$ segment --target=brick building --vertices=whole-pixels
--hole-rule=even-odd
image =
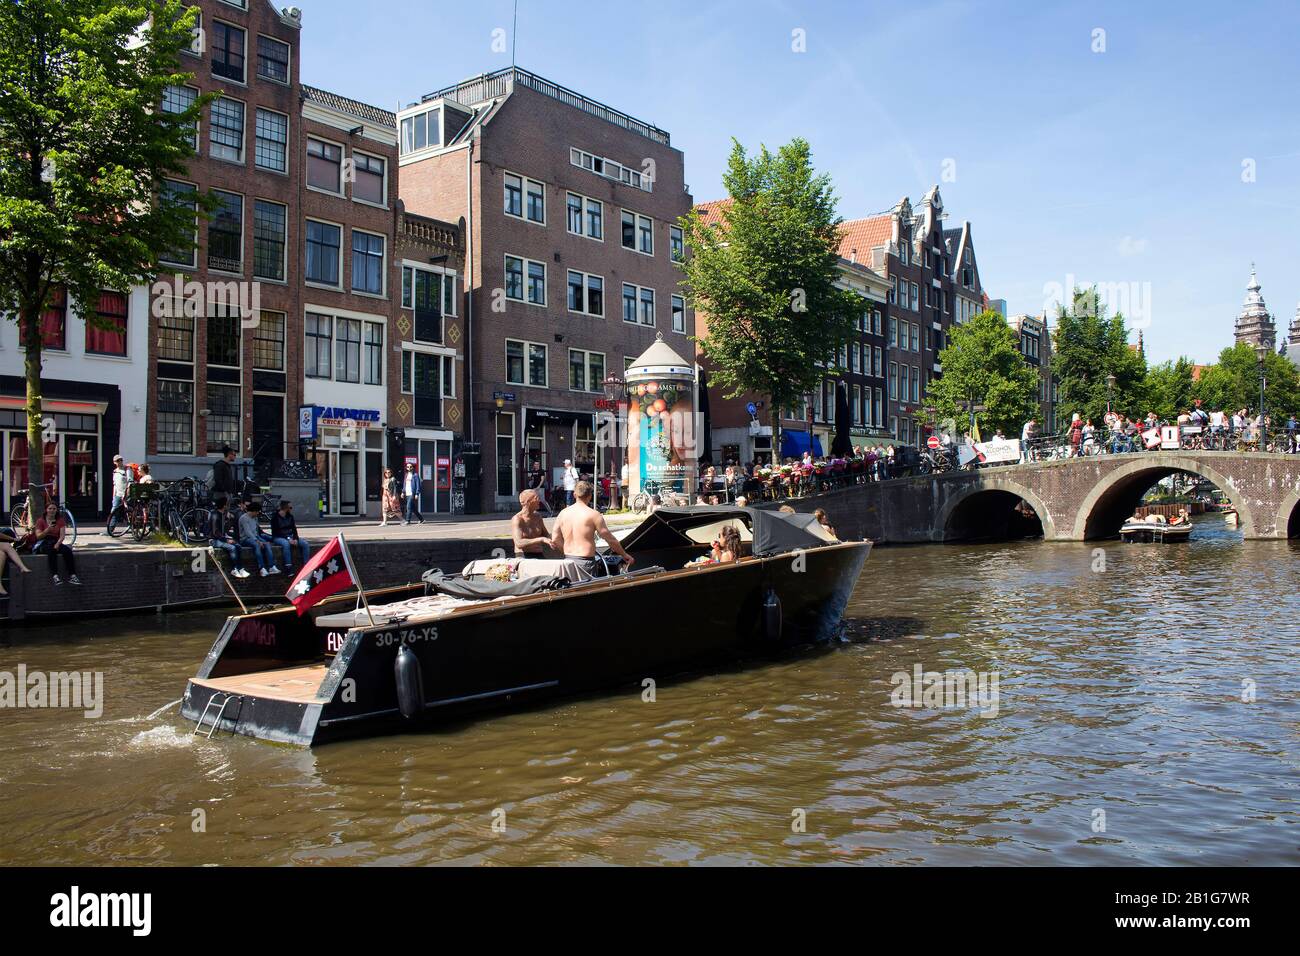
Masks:
[[[905,196],[887,214],[845,222],[841,255],[851,252],[889,282],[885,312],[887,360],[887,428],[901,443],[919,446],[924,440],[928,421],[925,396],[930,381],[943,374],[937,355],[947,345],[949,328],[956,322],[963,322],[983,308],[984,299],[969,221],[958,228],[944,229],[946,214],[937,185],[929,190],[915,208]]]
[[[180,65],[195,75],[190,84],[168,90],[163,110],[186,108],[201,92],[220,94],[203,112],[193,138],[197,154],[183,179],[168,182],[164,198],[182,203],[196,191],[211,191],[219,204],[210,219],[196,219],[197,248],[162,257],[158,283],[149,290],[149,374],[157,386],[149,407],[145,452],[158,478],[205,473],[226,443],[265,466],[285,456],[288,409],[301,401],[300,350],[286,347],[301,335],[300,297],[301,257],[293,252],[301,240],[298,198],[302,189],[302,125],[299,118],[302,89],[299,79],[300,19],[259,0],[242,4],[215,0],[200,0],[200,29]]]
[[[681,237],[676,221],[691,209],[681,152],[673,148],[666,132],[526,71],[509,68],[442,89],[399,111],[401,196],[409,212],[465,225],[464,351],[470,367],[463,395],[467,447],[481,447],[482,511],[510,509],[535,468],[553,484],[565,458],[573,459],[581,471],[607,474],[618,462],[596,439],[596,417],[606,375],[621,372],[661,334],[676,351],[686,351],[691,320],[679,289]]]
[[[844,383],[851,419],[850,436],[854,445],[875,445],[889,440],[884,427],[885,310],[888,285],[885,278],[858,261],[854,245],[842,241],[837,285],[862,297],[861,309],[854,317],[854,332],[835,355],[818,364],[825,371],[818,387],[796,408],[781,410],[780,421],[782,457],[797,456],[810,446],[828,454],[835,431],[836,387]],[[720,388],[709,388],[711,459],[716,464],[769,460],[773,434],[772,413],[765,396],[747,393],[728,399]],[[730,200],[719,200],[698,205],[705,223],[720,223]],[[695,335],[705,337],[709,319],[704,312],[695,313]],[[711,365],[707,356],[697,347],[697,361],[706,375]]]

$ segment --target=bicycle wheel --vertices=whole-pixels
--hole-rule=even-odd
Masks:
[[[65,542],[69,547],[74,546],[77,539],[77,528],[75,519],[67,509],[60,507],[60,515],[66,521]]]
[[[31,524],[28,520],[27,507],[26,503],[20,503],[13,508],[10,517],[10,525],[20,537],[28,533],[31,529]]]
[[[185,543],[192,544],[197,544],[207,540],[209,521],[209,514],[206,508],[191,508],[182,516],[181,520]]]

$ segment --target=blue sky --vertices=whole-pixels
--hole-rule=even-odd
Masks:
[[[1300,5],[1293,2],[1029,2],[1025,0],[942,0],[926,3],[667,0],[631,4],[519,1],[517,64],[667,130],[685,155],[687,179],[697,202],[722,196],[721,174],[732,135],[748,146],[778,145],[799,134],[811,141],[817,166],[832,175],[845,219],[874,214],[939,182],[951,223],[971,220],[984,284],[991,297],[1008,299],[1009,311],[1038,313],[1070,277],[1107,288],[1143,326],[1149,359],[1212,360],[1230,340],[1252,261],[1256,263],[1265,298],[1284,335],[1300,299],[1300,126],[1295,122]],[[492,52],[493,29],[511,30],[512,0],[439,5],[422,0],[376,0],[361,6],[341,0],[295,0],[304,10],[303,81],[391,109],[468,76],[510,65],[510,55]],[[802,30],[806,49],[795,53],[794,30]],[[1097,29],[1104,30],[1104,52],[1095,52]]]

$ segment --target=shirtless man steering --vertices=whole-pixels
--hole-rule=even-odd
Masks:
[[[528,489],[520,493],[519,497],[521,508],[511,519],[512,535],[516,557],[525,557],[540,558],[547,557],[551,545],[552,539],[539,512],[541,505],[541,498],[535,490]]]
[[[550,544],[567,558],[576,562],[590,575],[596,576],[604,573],[603,563],[596,559],[595,539],[597,534],[606,541],[613,552],[623,557],[629,568],[634,560],[608,528],[602,514],[590,507],[592,496],[592,485],[586,481],[579,481],[574,490],[575,502],[561,511],[556,520]]]

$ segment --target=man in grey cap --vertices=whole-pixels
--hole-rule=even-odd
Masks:
[[[123,456],[119,454],[113,457],[112,488],[112,498],[106,530],[103,534],[113,535],[116,525],[119,511],[124,508],[129,486],[131,482],[131,474],[127,468]]]

